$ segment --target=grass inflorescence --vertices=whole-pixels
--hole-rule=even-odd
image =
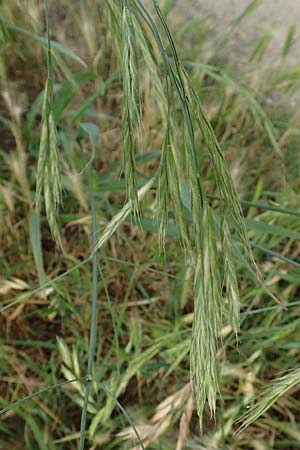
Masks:
[[[63,1],[64,17],[53,3],[28,1],[26,6],[14,1],[1,7],[0,34],[3,51],[0,55],[0,74],[4,89],[3,139],[0,193],[3,272],[0,289],[3,326],[1,368],[4,388],[0,394],[3,419],[0,436],[0,448],[147,448],[237,448],[294,448],[300,443],[296,429],[299,401],[293,395],[298,386],[297,351],[299,311],[299,214],[296,148],[300,115],[284,105],[283,82],[295,90],[299,80],[280,67],[261,73],[251,65],[263,54],[263,44],[256,46],[249,58],[247,73],[235,74],[227,60],[225,42],[260,2],[254,1],[230,26],[222,44],[214,34],[209,19],[176,17],[177,7],[168,2],[132,0],[82,1]],[[24,72],[24,85],[14,80],[24,97],[14,95],[9,79],[14,68]],[[290,29],[282,49],[282,61],[286,61],[296,29]],[[286,369],[295,369],[278,378],[277,374]],[[31,70],[38,65],[42,73]],[[242,415],[241,427],[235,424]]]
[[[36,204],[39,208],[42,195],[44,196],[46,213],[51,231],[57,243],[61,245],[61,241],[59,227],[57,219],[58,212],[58,208],[62,201],[61,168],[59,156],[59,150],[57,132],[52,102],[53,102],[53,75],[51,49],[50,33],[48,11],[48,4],[46,0],[45,5],[45,12],[47,32],[47,77],[44,94],[42,109],[42,120],[41,133],[37,171],[36,200]]]

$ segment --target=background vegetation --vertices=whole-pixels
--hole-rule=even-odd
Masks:
[[[148,449],[292,449],[300,446],[298,370],[283,376],[281,372],[299,367],[299,272],[300,268],[299,193],[299,111],[291,102],[297,102],[300,77],[299,65],[289,65],[286,58],[297,39],[296,28],[291,28],[282,44],[281,59],[269,65],[264,63],[269,41],[264,34],[255,42],[247,66],[238,69],[226,47],[233,33],[258,4],[255,0],[242,16],[233,19],[226,33],[218,36],[213,21],[202,17],[178,17],[174,1],[160,2],[182,62],[220,143],[242,205],[247,233],[267,289],[261,284],[243,254],[237,232],[232,245],[240,295],[240,331],[237,339],[230,310],[222,323],[220,344],[217,350],[221,373],[215,421],[210,419],[210,410],[205,407],[202,434],[190,385],[190,347],[194,314],[193,280],[194,262],[190,253],[184,253],[185,240],[176,198],[167,205],[168,219],[164,236],[153,188],[143,200],[139,219],[129,210],[125,221],[116,228],[109,224],[130,197],[134,200],[135,187],[142,187],[159,167],[165,130],[163,101],[156,101],[160,86],[156,71],[144,70],[136,74],[143,108],[141,129],[124,138],[124,69],[119,63],[126,49],[131,56],[136,48],[117,46],[118,31],[109,20],[105,6],[116,3],[92,0],[49,2],[49,20],[53,42],[49,71],[44,3],[38,0],[12,1],[0,4],[1,149],[0,218],[1,248],[1,373],[0,406],[4,409],[0,429],[0,447],[4,449],[78,449],[82,408],[86,397],[87,415],[86,449],[141,448],[135,434]],[[216,221],[223,221],[213,165],[204,150],[201,162],[202,184]],[[54,123],[51,142],[58,142],[59,156],[54,160],[52,173],[38,160],[43,144],[43,123]],[[91,382],[86,378],[87,366],[91,369],[89,338],[91,316],[98,319],[95,358]],[[136,178],[127,178],[132,166],[123,166],[123,149],[133,148],[138,142],[143,148],[135,153]],[[263,391],[263,396],[243,422],[249,426],[236,435],[239,419],[254,402],[255,396]],[[34,204],[36,184],[47,200],[38,213]],[[175,130],[173,137],[179,147],[184,149],[188,136]],[[130,120],[137,125],[140,114],[138,102],[130,108]],[[136,57],[142,68],[149,60],[148,52],[138,52]],[[180,124],[178,103],[174,100],[172,121]],[[195,132],[198,152],[206,147],[200,133]],[[62,205],[56,213],[60,182],[62,186]],[[189,211],[189,198],[182,189],[184,206]],[[94,248],[101,245],[96,258],[90,257]],[[52,120],[44,100],[46,96],[51,106]],[[58,160],[61,167],[61,181],[55,168]],[[91,299],[98,300],[98,313],[93,305]],[[28,400],[5,409],[27,396]],[[273,379],[282,376],[275,387]],[[153,18],[156,11],[149,5]],[[86,396],[86,385],[92,389]]]

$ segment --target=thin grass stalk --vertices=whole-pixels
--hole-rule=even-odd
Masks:
[[[92,220],[92,245],[93,249],[92,270],[92,301],[91,322],[89,346],[88,366],[87,369],[85,391],[84,400],[81,417],[80,436],[79,450],[84,450],[87,411],[92,383],[92,376],[97,334],[97,322],[98,300],[98,272],[97,263],[98,255],[94,250],[97,244],[97,220],[96,209],[92,185],[92,168],[89,171],[89,190]]]
[[[96,234],[95,210],[94,199],[91,198],[92,213],[93,219],[93,289],[92,312],[92,322],[90,338],[89,353],[86,388],[81,420],[80,443],[79,449],[83,450],[84,448],[86,421],[88,402],[91,387],[93,359],[95,351],[97,324],[97,251],[101,248],[104,243],[108,241],[116,229],[129,214],[135,210],[135,204],[134,200],[129,200],[128,204],[125,205],[120,212],[116,214],[112,220],[108,225],[105,231],[98,240]],[[138,191],[137,196],[137,201],[140,201],[150,189],[154,183],[155,178],[151,178],[145,186]],[[138,433],[137,436],[139,438]]]
[[[122,413],[127,420],[129,424],[132,428],[139,444],[140,445],[142,450],[145,450],[145,448],[141,438],[134,424],[129,415],[125,409],[114,395],[107,389],[106,385],[102,384],[101,388],[102,388],[107,395],[113,400],[115,404]]]
[[[110,311],[114,336],[114,338],[116,349],[116,354],[119,355],[120,353],[120,347],[118,335],[119,335],[116,323],[115,314],[115,312],[113,308],[113,304],[108,290],[107,283],[105,278],[100,263],[98,268],[101,280],[105,294],[108,304],[108,307]],[[117,358],[117,371],[119,377],[120,375],[120,360],[121,359]],[[103,258],[105,253],[100,251],[101,257],[103,253]]]
[[[46,23],[47,43],[47,77],[50,83],[52,84],[52,63],[51,44],[51,39],[49,21],[49,13],[48,0],[45,0],[45,17]]]
[[[80,378],[76,378],[52,385],[35,392],[16,401],[10,404],[6,407],[1,410],[0,411],[0,415],[2,415],[11,410],[19,406],[25,402],[25,401],[30,400],[46,392],[48,392],[52,390],[52,389],[56,389],[65,385],[66,385],[80,381],[82,381],[86,379],[86,377],[82,377]]]

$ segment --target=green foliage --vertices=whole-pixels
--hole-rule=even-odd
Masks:
[[[278,448],[300,444],[292,422],[298,419],[299,400],[282,397],[299,382],[297,369],[272,382],[278,372],[293,367],[299,348],[299,211],[296,149],[300,115],[281,103],[280,88],[285,82],[290,93],[299,85],[299,66],[287,70],[283,66],[296,38],[295,27],[288,32],[283,48],[281,65],[262,73],[249,62],[244,74],[235,72],[218,53],[241,23],[262,1],[253,0],[242,14],[231,22],[227,34],[213,38],[208,20],[176,18],[177,2],[144,2],[137,0],[63,3],[67,17],[61,17],[56,5],[46,8],[47,37],[42,37],[43,16],[33,0],[24,4],[14,1],[1,7],[1,77],[23,70],[28,99],[15,96],[7,82],[3,98],[7,113],[0,118],[4,130],[0,191],[3,274],[0,289],[4,326],[0,364],[7,390],[0,397],[3,419],[0,429],[0,448],[98,448],[184,448],[184,444],[201,448],[241,448],[262,445],[269,449],[277,432]],[[265,57],[266,41],[260,41],[252,54],[259,60]],[[251,403],[238,436],[234,437],[235,423]],[[285,407],[279,410],[283,425],[274,419],[272,405],[277,401]],[[275,89],[276,107],[263,100]],[[253,399],[260,384],[267,387],[257,402]],[[32,193],[36,186],[36,212],[31,209]],[[43,50],[47,46],[47,68]],[[191,419],[197,411],[200,421]]]

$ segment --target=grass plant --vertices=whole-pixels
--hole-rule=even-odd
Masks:
[[[281,63],[275,69],[256,68],[255,61],[264,59],[264,39],[255,44],[245,72],[235,73],[226,54],[226,45],[241,24],[262,2],[253,0],[239,17],[233,19],[225,36],[215,36],[210,21],[193,18],[176,19],[176,2],[123,0],[56,2],[28,0],[24,5],[14,0],[0,6],[0,76],[3,89],[1,121],[1,179],[0,186],[2,269],[0,292],[2,336],[0,408],[3,420],[0,426],[0,448],[57,449],[95,448],[168,449],[290,449],[299,446],[298,356],[299,326],[299,159],[296,150],[299,139],[299,113],[289,105],[299,83],[299,66],[287,70]],[[296,27],[291,27],[283,43],[282,61],[286,61],[296,38]]]

